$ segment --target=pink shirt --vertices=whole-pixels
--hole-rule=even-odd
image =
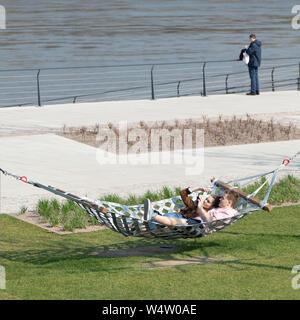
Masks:
[[[214,208],[208,211],[208,212],[214,220],[215,219],[220,219],[229,218],[234,216],[239,213],[238,212],[238,211],[232,208],[223,208],[217,207],[219,208]],[[199,216],[192,218],[198,220],[203,221]]]
[[[207,233],[212,233],[223,228],[224,226],[223,222],[224,223],[230,223],[230,218],[238,214],[238,211],[232,208],[215,208],[208,211],[208,212],[211,216],[214,219],[218,219],[216,220],[228,218],[229,219],[224,220],[216,225],[213,224],[211,225],[215,227],[212,229],[207,228]]]
[[[206,229],[206,233],[209,234],[221,229],[224,227],[223,222],[228,223],[230,223],[230,218],[238,214],[238,211],[232,208],[222,208],[218,207],[210,210],[208,212],[211,216],[212,218],[217,220],[222,219],[224,219],[229,218],[226,220],[222,221],[220,225],[217,225],[212,228],[207,227]],[[204,221],[199,217],[195,217],[194,219],[199,220],[202,222]]]
[[[213,219],[217,219],[217,220],[221,219],[228,218],[235,216],[237,213],[238,215],[238,211],[232,208],[223,208],[217,207],[219,208],[214,208],[208,211],[209,215],[210,214]]]

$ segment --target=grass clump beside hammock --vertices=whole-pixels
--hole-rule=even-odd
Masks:
[[[300,179],[296,178],[291,175],[289,175],[284,178],[280,179],[277,183],[275,183],[272,189],[269,197],[268,202],[273,205],[278,205],[289,202],[295,203],[300,201]],[[265,176],[261,180],[250,185],[243,189],[246,193],[251,194],[255,190],[262,184],[266,181]],[[262,200],[265,194],[268,188],[268,184],[266,184],[259,192],[256,197]]]
[[[85,210],[82,209],[70,200],[65,200],[61,202],[56,199],[40,199],[37,204],[36,211],[42,217],[42,221],[49,223],[51,227],[55,227],[61,225],[64,231],[72,231],[77,228],[85,228],[91,225],[98,225],[99,223],[95,218],[88,215]],[[178,196],[181,189],[177,187],[173,189],[165,186],[162,189],[156,192],[148,191],[143,196],[130,195],[126,198],[122,198],[116,194],[107,195],[103,196],[100,200],[112,202],[129,205],[134,205],[142,203],[148,198],[152,201],[157,201],[162,199],[166,199]],[[23,206],[20,210],[20,214],[25,213]]]
[[[120,196],[116,194],[106,195],[100,198],[100,200],[105,201],[118,203],[126,205],[135,205],[143,203],[146,199],[150,199],[152,202],[170,198],[177,196],[180,194],[181,188],[179,187],[171,188],[166,186],[162,186],[161,190],[155,191],[151,191],[149,190],[141,196],[131,195],[125,198]]]
[[[72,231],[77,228],[85,228],[91,225],[97,225],[98,221],[94,218],[90,216],[82,209],[77,206],[74,202],[67,200],[60,202],[55,199],[42,199],[38,202],[36,210],[41,216],[43,221],[49,223],[52,227],[61,225],[64,231]],[[276,182],[271,191],[268,202],[273,205],[279,205],[285,203],[295,203],[300,201],[300,179],[289,175]],[[135,205],[143,203],[145,199],[149,199],[153,202],[174,197],[179,195],[181,188],[179,187],[172,188],[165,186],[160,190],[156,191],[148,191],[140,196],[132,194],[126,197],[122,197],[116,194],[106,195],[100,198],[100,200],[128,205]],[[247,193],[250,194],[260,186],[265,180],[263,177],[262,179],[242,189]],[[268,187],[267,183],[257,195],[257,198],[263,199]]]
[[[77,228],[85,228],[90,225],[94,225],[98,223],[96,219],[88,215],[85,211],[80,208],[72,201],[68,200],[60,202],[56,199],[52,199],[50,200],[46,199],[42,199],[38,201],[36,211],[41,215],[43,222],[49,223],[53,227],[60,225],[62,225],[64,231],[72,231]]]

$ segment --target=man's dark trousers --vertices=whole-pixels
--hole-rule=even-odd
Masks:
[[[258,71],[258,67],[252,66],[248,66],[250,78],[251,80],[251,93],[257,94],[258,92],[259,94],[259,88]]]

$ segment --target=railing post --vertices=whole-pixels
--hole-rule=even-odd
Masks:
[[[299,67],[298,76],[298,80],[297,78],[298,82],[297,90],[300,91],[300,61],[299,63]]]
[[[154,86],[154,81],[153,76],[154,64],[151,69],[151,97],[153,101],[155,99]]]
[[[228,94],[228,81],[229,75],[227,74],[225,81],[225,86],[226,94]]]
[[[206,62],[204,62],[202,70],[203,78],[203,90],[202,95],[205,96],[206,96],[206,87],[205,70]]]
[[[274,78],[274,73],[275,67],[273,67],[272,70],[271,75],[272,89],[273,93],[275,91]]]
[[[40,70],[39,68],[37,75],[37,88],[38,102],[38,106],[41,106],[41,102],[40,91],[40,87],[39,78]]]
[[[179,80],[177,87],[177,97],[181,96],[180,95],[179,89],[180,85],[180,81]]]

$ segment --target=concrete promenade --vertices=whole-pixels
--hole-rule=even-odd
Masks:
[[[242,177],[271,170],[277,167],[284,158],[290,157],[300,149],[300,140],[232,146],[205,148],[203,156],[204,166],[202,172],[195,175],[186,174],[186,163],[179,164],[157,165],[150,164],[136,165],[129,164],[125,165],[101,164],[97,161],[97,149],[56,135],[50,131],[60,129],[64,126],[89,126],[97,123],[116,122],[121,120],[136,121],[145,121],[199,118],[203,115],[213,118],[221,114],[225,116],[252,114],[265,120],[272,118],[287,122],[291,121],[300,127],[300,92],[276,92],[274,93],[264,93],[259,96],[231,95],[164,99],[153,101],[123,101],[49,106],[0,109],[0,168],[41,183],[54,186],[76,194],[96,198],[103,194],[116,193],[123,195],[134,193],[140,194],[148,189],[155,190],[165,185],[172,186],[190,186],[207,185],[212,176],[226,179]],[[1,213],[16,213],[23,206],[33,209],[40,198],[53,196],[52,194],[2,175],[1,180]],[[288,167],[295,174],[299,176],[300,158]]]
[[[70,104],[53,105],[38,107],[26,107],[0,108],[0,135],[15,134],[18,132],[49,132],[49,130],[62,129],[63,125],[70,126],[92,126],[98,123],[116,122],[126,120],[130,122],[180,119],[201,119],[203,115],[212,118],[218,117],[220,115],[226,116],[251,114],[269,118],[273,116],[279,119],[288,121],[291,120],[300,125],[300,92],[296,91],[280,91],[263,93],[258,96],[247,96],[243,94],[215,95],[204,97],[198,96],[151,100],[112,101],[108,102],[101,102]]]

